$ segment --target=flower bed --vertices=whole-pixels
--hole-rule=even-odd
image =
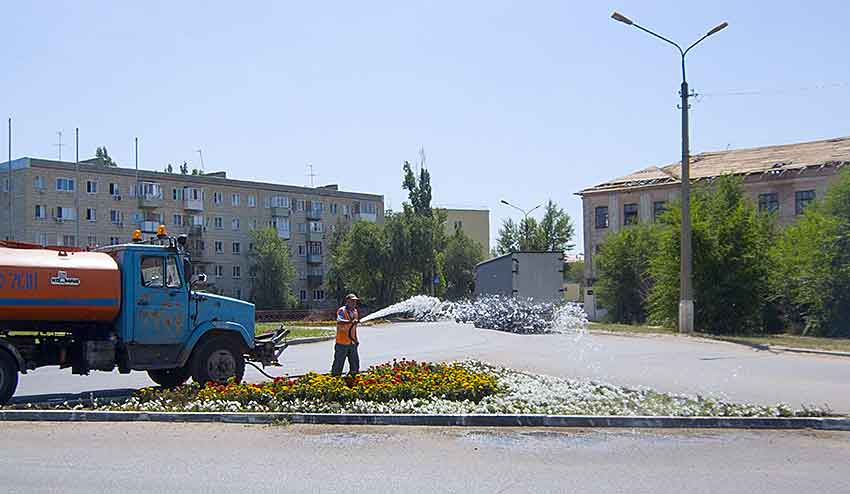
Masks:
[[[481,414],[615,415],[640,416],[785,417],[800,416],[813,417],[829,415],[829,409],[810,407],[796,410],[786,405],[769,406],[735,403],[706,397],[661,393],[647,388],[630,388],[592,381],[565,379],[522,372],[471,361],[447,364],[435,364],[401,361],[374,367],[354,378],[338,378],[312,373],[298,379],[280,378],[260,384],[196,385],[187,385],[171,390],[145,388],[123,403],[96,404],[95,408],[105,410],[245,412],[334,413]]]

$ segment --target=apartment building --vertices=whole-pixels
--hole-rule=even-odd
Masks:
[[[130,242],[133,231],[140,228],[146,237],[155,233],[158,226],[163,223],[171,234],[187,234],[195,271],[207,273],[210,291],[244,299],[250,298],[254,273],[250,272],[248,256],[253,248],[250,232],[256,228],[271,227],[288,243],[297,273],[293,289],[296,296],[306,307],[326,307],[336,302],[326,299],[323,283],[327,259],[327,240],[334,229],[358,220],[383,222],[384,207],[382,195],[340,191],[336,185],[312,188],[229,179],[223,171],[198,176],[109,167],[94,160],[81,161],[78,174],[74,163],[24,157],[11,162],[12,174],[11,193],[8,179],[9,163],[0,165],[0,230],[3,238],[49,245],[92,247]],[[9,193],[12,197],[13,231],[9,234]]]
[[[475,241],[481,246],[482,259],[486,259],[490,258],[489,251],[490,232],[489,225],[489,210],[485,209],[457,209],[441,208],[446,214],[446,220],[444,228],[447,235],[453,234],[456,229],[460,229],[466,236]]]
[[[817,197],[822,196],[840,169],[850,166],[850,136],[820,141],[703,153],[691,157],[690,174],[693,187],[709,184],[713,179],[722,175],[734,175],[742,178],[745,190],[760,209],[775,213],[780,224],[792,223]],[[603,316],[597,309],[593,293],[593,284],[597,276],[595,257],[604,238],[610,233],[633,224],[655,221],[668,202],[680,198],[682,165],[678,162],[667,166],[653,166],[583,190],[577,193],[582,198],[585,268],[585,309],[592,320]]]

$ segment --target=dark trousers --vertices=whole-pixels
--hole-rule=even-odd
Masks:
[[[348,359],[350,376],[359,373],[359,358],[357,344],[352,344],[348,345],[336,343],[334,347],[334,356],[331,373],[334,376],[341,376],[345,360]]]

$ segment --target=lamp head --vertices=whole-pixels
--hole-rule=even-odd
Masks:
[[[632,25],[633,21],[627,17],[616,11],[612,13],[611,18],[615,20],[623,23],[628,25]]]
[[[728,26],[728,22],[725,21],[720,24],[709,31],[706,35],[707,36],[713,35],[714,34],[722,30]]]
[[[503,204],[508,205],[510,205],[506,200],[502,199],[500,202]]]

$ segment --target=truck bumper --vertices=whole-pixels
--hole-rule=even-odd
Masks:
[[[289,345],[286,341],[286,337],[291,330],[286,329],[281,326],[278,330],[260,335],[255,338],[255,347],[248,352],[248,359],[266,366],[280,366],[279,358],[282,353]]]

